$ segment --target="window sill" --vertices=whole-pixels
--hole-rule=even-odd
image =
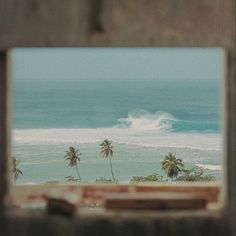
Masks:
[[[106,193],[113,192],[117,193],[126,191],[129,192],[145,193],[150,192],[156,192],[185,193],[202,194],[206,196],[208,203],[212,204],[219,203],[218,206],[221,204],[220,202],[222,198],[220,191],[220,183],[188,183],[172,184],[160,183],[156,184],[150,183],[144,183],[142,184],[134,184],[130,185],[120,184],[85,184],[73,185],[75,190],[79,196],[81,196],[81,192],[88,188],[91,193],[91,188],[94,193],[98,195]],[[27,201],[28,196],[33,195],[38,195],[46,193],[52,189],[64,190],[72,184],[46,184],[44,185],[16,185],[11,187],[10,195],[12,204],[19,207],[22,203]]]

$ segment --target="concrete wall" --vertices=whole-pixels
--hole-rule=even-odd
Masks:
[[[221,235],[236,235],[236,142],[236,103],[235,42],[234,28],[235,18],[235,4],[233,0],[124,0],[0,0],[0,121],[0,235],[112,235]],[[50,47],[52,46],[148,46],[166,46],[225,47],[227,54],[227,61],[225,121],[225,136],[226,168],[225,189],[226,193],[224,209],[210,212],[194,212],[138,213],[126,212],[119,213],[113,212],[100,215],[81,213],[78,218],[69,219],[49,216],[39,212],[32,215],[26,212],[5,210],[9,186],[8,177],[8,162],[10,139],[11,108],[10,101],[10,76],[8,72],[6,50],[13,47]]]

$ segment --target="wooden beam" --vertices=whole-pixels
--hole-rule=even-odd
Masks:
[[[160,193],[148,192],[142,193],[129,193],[109,194],[105,196],[105,208],[109,210],[123,210],[127,209],[132,210],[155,210],[153,211],[162,210],[175,210],[206,209],[207,204],[207,200],[205,196],[201,195],[186,193],[169,193],[171,192]]]
[[[224,165],[225,167],[224,171],[225,173],[225,185],[226,197],[225,201],[227,210],[230,215],[229,219],[231,223],[233,235],[236,235],[236,187],[236,128],[236,55],[235,51],[228,53],[226,66],[225,91],[226,104],[225,107],[225,156],[226,156]]]
[[[112,24],[110,29],[112,44],[118,46],[121,42],[125,46],[129,46],[178,47],[217,47],[232,48],[234,44],[233,38],[234,16],[234,1],[230,0],[181,0],[177,1],[169,0],[161,0],[157,1],[147,0],[132,0],[128,1],[124,0],[113,0],[112,13]]]
[[[4,49],[12,47],[69,47],[92,46],[141,47],[139,46],[156,47],[222,47],[232,49],[234,44],[234,0],[183,0],[179,1],[167,0],[161,0],[157,1],[149,0],[80,0],[0,0],[0,49]]]
[[[86,41],[88,41],[89,12],[90,10],[88,1],[84,0],[20,0],[22,1],[14,0],[0,0],[0,49],[3,49],[15,47],[55,47],[59,46],[63,47],[70,46],[84,46]]]
[[[10,126],[11,120],[10,115],[11,107],[10,103],[11,103],[10,83],[10,79],[8,78],[7,65],[7,52],[0,52],[0,212],[2,212],[1,210],[5,208],[6,198],[8,191],[9,187],[8,168],[8,159],[10,152],[9,148],[10,142]]]

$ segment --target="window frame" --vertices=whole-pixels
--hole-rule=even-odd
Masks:
[[[145,192],[149,191],[160,192],[183,192],[197,194],[201,194],[206,195],[208,199],[212,199],[213,192],[215,192],[215,199],[217,198],[218,200],[214,202],[216,209],[221,209],[224,203],[223,197],[224,197],[222,189],[223,189],[223,181],[216,181],[216,183],[208,183],[200,182],[196,183],[190,182],[184,182],[176,183],[173,188],[173,184],[165,183],[157,183],[156,186],[152,183],[148,183],[148,187],[146,183],[131,184],[133,185],[125,184],[118,184],[117,186],[118,188],[122,186],[126,188],[130,187],[131,188],[135,189],[136,192]],[[24,191],[21,185],[19,186],[11,185],[11,195],[12,203],[18,205],[24,201],[20,201],[13,195],[17,195],[19,196],[23,195],[23,197],[19,197],[25,201],[26,201],[28,196],[32,193],[33,194],[37,193],[38,194],[45,192],[47,192],[49,188],[65,188],[69,185],[61,183],[59,184],[52,185],[54,184],[48,184],[44,188],[37,184],[30,186],[24,185]],[[82,183],[81,185],[77,185],[76,188],[78,191],[84,189],[83,187],[87,185],[95,189],[99,189],[101,186],[101,184],[91,183],[86,184]],[[225,63],[225,58],[226,56],[225,51],[221,48],[217,48],[218,52],[220,55],[220,61]],[[225,72],[224,71],[225,68],[223,64],[223,68],[221,73],[222,81],[224,81]],[[106,187],[106,184],[103,184],[102,187]],[[224,91],[224,87],[223,85],[222,91]],[[111,183],[107,187],[111,187]],[[37,192],[37,188],[41,190]],[[206,48],[198,48],[200,49],[204,49]],[[214,201],[208,201],[211,203]],[[153,49],[158,49],[157,47]],[[209,49],[208,46],[206,49]],[[139,47],[136,48],[139,49]],[[19,190],[22,189],[22,191]],[[189,48],[192,49],[194,48]],[[224,83],[220,84],[221,85]]]
[[[235,23],[230,22],[235,20],[235,4],[234,0],[223,1],[224,9],[220,9],[221,17],[217,26],[206,30],[197,28],[195,35],[191,31],[184,31],[175,24],[173,30],[167,22],[163,23],[159,21],[161,26],[170,27],[169,36],[165,38],[165,31],[161,31],[156,42],[153,37],[147,38],[141,36],[136,41],[127,34],[127,38],[121,37],[123,31],[117,35],[113,30],[112,34],[113,40],[99,32],[88,32],[89,24],[84,23],[89,11],[88,1],[72,1],[74,6],[85,11],[68,11],[62,0],[55,14],[41,14],[45,10],[56,6],[48,0],[35,1],[29,8],[22,3],[22,8],[18,3],[15,15],[8,13],[12,6],[7,4],[17,1],[2,0],[0,4],[6,11],[2,11],[4,22],[0,24],[0,48],[0,171],[0,216],[4,216],[5,221],[0,221],[0,229],[8,224],[10,232],[18,231],[19,235],[33,234],[36,228],[42,233],[55,232],[62,235],[75,230],[83,235],[97,232],[96,230],[102,229],[109,235],[113,232],[113,228],[122,230],[118,232],[137,232],[137,235],[150,233],[149,225],[154,235],[161,231],[165,236],[175,232],[193,232],[197,235],[236,235],[236,229],[236,144],[236,74],[235,67],[236,63],[235,42]],[[9,212],[8,203],[10,187],[9,164],[11,138],[11,57],[9,53],[9,48],[28,46],[36,47],[47,46],[89,46],[87,45],[108,46],[167,46],[223,47],[227,54],[226,64],[224,112],[225,168],[225,175],[224,184],[225,188],[224,207],[214,212],[199,212],[147,213],[109,213],[99,216],[80,217],[71,221],[51,216],[40,215],[32,215],[21,212]],[[193,25],[195,21],[187,14],[191,11],[186,11],[184,16],[177,18],[173,14],[172,21],[177,20],[180,26],[187,19]],[[96,14],[89,14],[93,22],[98,23],[100,15],[96,7]],[[37,9],[37,5],[43,4],[47,7],[38,8],[38,17],[36,21],[31,11]],[[71,27],[60,27],[61,21],[54,16],[65,19],[64,25]],[[203,6],[196,20],[201,20],[201,14],[205,10]],[[214,28],[220,29],[222,33],[215,34]],[[229,24],[230,30],[222,31]],[[23,18],[26,14],[31,20]],[[183,33],[183,39],[178,37]],[[167,2],[164,6],[168,7],[169,2]],[[123,2],[123,9],[127,10]],[[183,10],[180,5],[178,11]],[[194,5],[196,1],[190,1]],[[25,227],[20,226],[23,222]],[[42,18],[46,16],[46,21]],[[52,23],[47,27],[47,23]],[[147,35],[151,32],[146,31]],[[104,31],[108,29],[105,26]]]
[[[5,76],[5,82],[1,92],[0,99],[1,97],[0,110],[6,115],[0,117],[0,123],[5,125],[0,127],[0,131],[5,135],[3,135],[0,143],[0,147],[6,146],[6,148],[2,150],[1,157],[5,157],[0,159],[4,165],[1,165],[3,172],[1,172],[0,180],[3,187],[1,189],[1,196],[3,200],[1,207],[5,212],[9,212],[9,209],[6,203],[9,196],[10,191],[9,164],[10,144],[11,130],[11,111],[12,107],[11,102],[11,56],[11,51],[1,53],[0,69],[4,69],[5,73],[3,73],[2,78]],[[208,220],[210,219],[219,223],[218,221],[219,219],[221,223],[225,217],[228,207],[232,207],[233,202],[232,201],[232,189],[227,188],[232,180],[232,176],[228,172],[224,181],[227,183],[225,190],[225,195],[223,199],[223,203],[222,208],[218,208],[217,210],[197,211],[189,211],[180,213],[174,212],[170,214],[158,212],[156,213],[148,213],[150,220],[160,219],[158,218],[161,216],[167,219],[172,217],[176,214],[175,219],[183,221],[187,223],[189,219],[193,220],[199,217],[203,220]],[[229,100],[232,104],[230,89],[228,83],[230,77],[226,77],[229,79],[225,79],[226,85],[225,100],[226,104],[225,119],[225,137],[226,142],[225,146],[226,154],[231,155],[232,153],[232,147],[230,146],[232,127],[226,122],[230,119],[228,112]],[[88,217],[92,219],[96,216],[96,220],[105,219],[109,216],[109,219],[116,219],[116,213],[99,213],[92,216],[87,212],[82,211],[80,215],[81,219],[85,219]],[[231,156],[226,156],[226,162],[228,171],[232,164],[231,161],[233,161]],[[131,219],[139,218],[143,214],[139,214],[132,212],[128,214]],[[20,212],[10,211],[10,217],[18,218]],[[119,212],[120,219],[125,219],[127,212]],[[31,216],[26,213],[21,212],[20,215],[25,215],[26,219],[30,220],[32,216]],[[231,71],[230,65],[233,63],[227,65],[227,71]],[[168,227],[171,227],[171,224],[168,224]],[[34,216],[36,220],[38,216]],[[229,72],[228,75],[232,75]],[[42,219],[44,217],[41,215]],[[228,60],[230,59],[228,56]]]

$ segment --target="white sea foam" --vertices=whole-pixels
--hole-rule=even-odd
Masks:
[[[222,166],[220,165],[210,165],[196,164],[196,166],[200,167],[207,170],[214,170],[212,171],[216,170],[217,172],[217,170],[221,171],[222,170]]]
[[[128,128],[138,130],[153,130],[164,131],[171,130],[173,121],[177,120],[171,115],[171,114],[163,112],[150,113],[144,110],[138,109],[137,110],[133,110],[129,112],[128,117],[124,118],[121,118],[118,120],[119,124],[117,127],[124,128]]]
[[[221,150],[221,135],[217,134],[205,133],[206,134],[198,133],[175,133],[166,131],[154,130],[144,130],[129,128],[117,128],[109,128],[87,129],[17,129],[13,130],[13,142],[20,143],[89,143],[94,143],[99,142],[107,138],[113,140],[114,142],[128,144],[138,145],[146,147],[166,147],[189,148],[208,150]]]
[[[171,114],[162,112],[150,113],[144,110],[138,109],[130,112],[126,118],[120,118],[118,121],[119,124],[114,127],[108,128],[88,128],[66,129],[17,129],[13,130],[13,141],[19,143],[81,143],[79,144],[100,142],[105,139],[110,139],[117,143],[137,145],[145,147],[166,147],[187,148],[209,150],[221,150],[221,134],[205,133],[178,133],[172,132],[172,125],[176,120]]]

